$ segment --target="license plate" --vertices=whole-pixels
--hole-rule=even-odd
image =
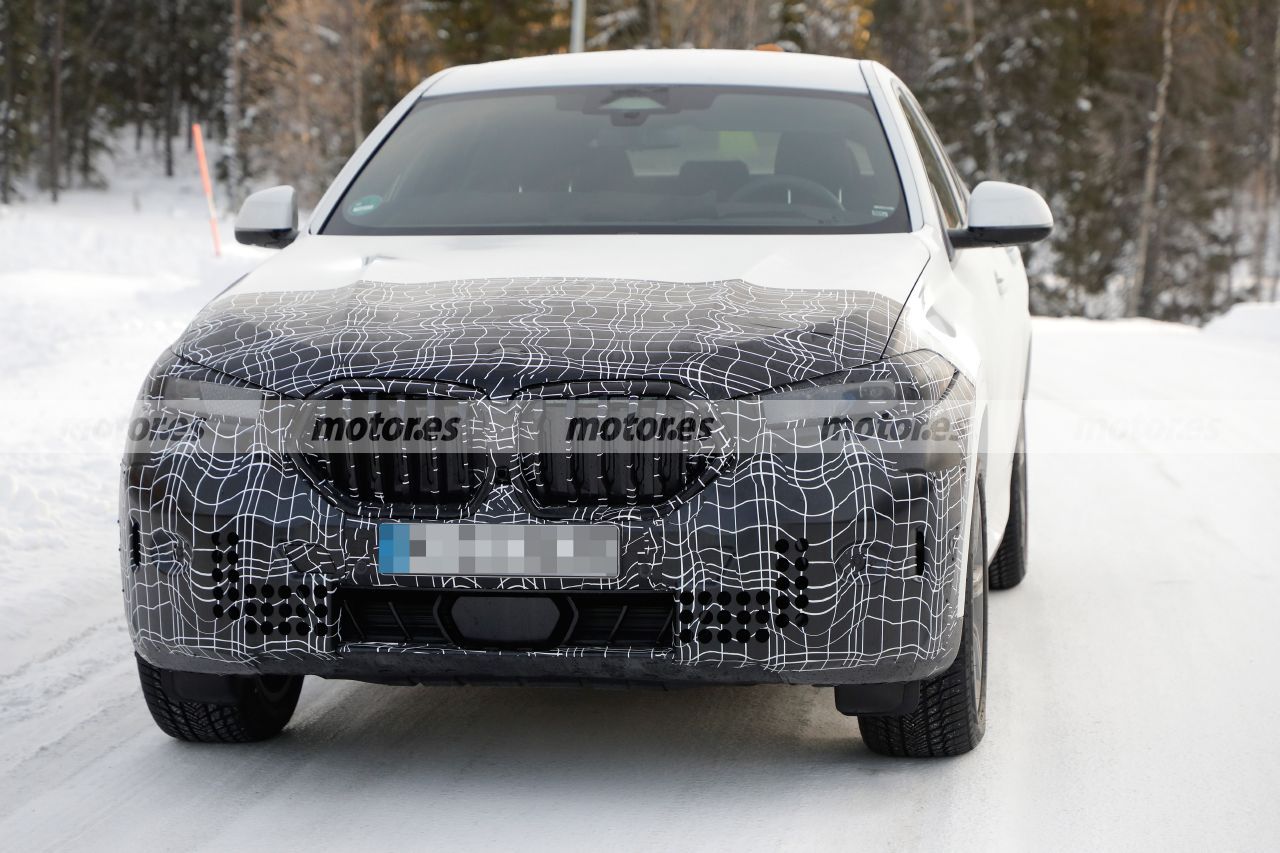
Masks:
[[[614,578],[619,576],[618,528],[607,525],[383,523],[379,525],[378,572],[388,574],[494,576],[528,576]]]

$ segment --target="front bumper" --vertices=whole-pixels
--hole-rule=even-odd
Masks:
[[[172,440],[160,452],[125,459],[122,487],[122,568],[127,612],[135,648],[151,664],[175,670],[223,673],[297,673],[385,682],[652,682],[844,684],[918,680],[946,669],[959,645],[964,526],[969,516],[968,461],[923,470],[852,437],[841,454],[805,454],[785,445],[741,459],[695,495],[661,514],[611,511],[605,518],[574,518],[618,526],[622,571],[617,579],[505,578],[382,575],[376,571],[379,520],[345,510],[321,495],[287,456],[269,451],[223,456]],[[465,648],[447,641],[363,641],[345,604],[348,596],[371,589],[555,596],[616,591],[668,595],[671,609],[667,643],[583,645],[530,651]],[[553,523],[530,514],[510,483],[498,483],[474,512],[457,522]],[[937,407],[966,447],[973,401],[970,383],[959,376]]]

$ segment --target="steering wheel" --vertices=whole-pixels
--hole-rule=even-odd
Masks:
[[[843,206],[839,198],[824,186],[807,178],[789,175],[772,175],[753,178],[729,196],[728,202],[745,202],[773,190],[784,189],[807,196],[821,206],[843,211]]]

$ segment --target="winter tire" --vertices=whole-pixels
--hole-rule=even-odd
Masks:
[[[183,674],[166,672],[138,657],[137,661],[143,694],[155,722],[166,734],[183,741],[209,743],[241,743],[265,740],[278,734],[290,720],[295,709],[303,681],[303,676],[198,676],[206,685],[211,683],[225,696],[218,701],[192,701],[174,687]]]
[[[1017,446],[1013,458],[1009,518],[998,549],[989,567],[989,582],[991,590],[1006,590],[1016,586],[1025,578],[1028,533],[1027,522],[1027,484],[1024,424],[1020,429]]]
[[[969,542],[968,564],[969,568],[961,644],[956,659],[945,672],[921,683],[919,704],[914,711],[901,715],[860,715],[858,719],[861,735],[868,748],[879,754],[896,757],[940,757],[961,755],[974,749],[981,740],[985,729],[987,643],[986,572],[982,512],[979,500],[975,495]]]

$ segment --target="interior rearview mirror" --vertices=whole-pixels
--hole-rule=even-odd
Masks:
[[[282,248],[290,244],[298,236],[298,213],[296,193],[292,186],[277,186],[254,193],[245,200],[235,221],[235,236],[237,241],[243,244],[276,248]]]
[[[1018,185],[995,181],[981,182],[971,193],[968,211],[968,228],[952,229],[948,233],[954,249],[1008,246],[1037,242],[1049,236],[1053,227],[1053,216],[1046,202],[1035,190]]]

